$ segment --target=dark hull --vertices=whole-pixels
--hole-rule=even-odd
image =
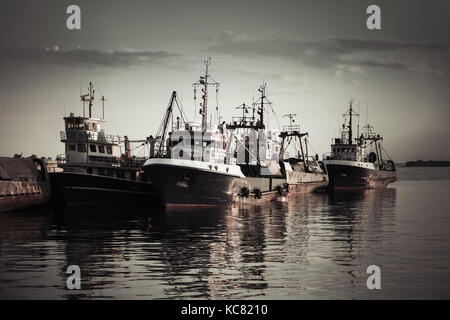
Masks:
[[[390,183],[396,181],[396,171],[387,171],[374,169],[364,168],[348,165],[327,164],[327,169],[329,177],[329,189],[355,189],[378,188],[385,188]]]
[[[274,199],[280,194],[276,189],[276,185],[281,185],[287,180],[272,178],[245,178],[214,172],[210,172],[189,167],[178,166],[159,164],[152,164],[154,165],[144,166],[145,175],[150,178],[159,194],[163,205],[167,207],[186,206],[206,206],[229,205],[235,203],[263,203]],[[239,194],[244,187],[249,190],[249,194],[246,196]],[[255,188],[259,190],[260,194],[254,192]]]
[[[79,205],[100,206],[116,206],[116,205],[128,207],[154,207],[159,204],[158,197],[151,183],[142,182],[110,177],[76,173],[59,172],[57,173],[49,173],[49,175],[52,191],[52,204],[59,206],[75,206]]]
[[[156,189],[160,193],[160,197],[163,205],[225,205],[232,202],[232,186],[236,178],[232,176],[223,174],[211,173],[184,167],[161,165],[153,165],[144,167],[145,175],[150,178]]]

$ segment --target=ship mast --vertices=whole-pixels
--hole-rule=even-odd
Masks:
[[[101,99],[102,103],[102,119],[103,121],[105,117],[104,116],[104,104],[106,100],[104,96],[103,95]]]
[[[353,105],[354,99],[352,98],[349,102],[349,111],[347,112],[343,115],[344,117],[349,116],[349,123],[347,127],[348,131],[348,144],[352,144],[353,136],[352,126],[353,116],[358,116],[360,115],[353,110]],[[342,139],[344,137],[343,135]],[[344,129],[344,124],[343,127]]]
[[[202,99],[203,97],[203,102],[202,121],[202,131],[206,131],[207,129],[207,107],[208,97],[207,93],[208,87],[208,78],[209,74],[208,73],[208,69],[211,59],[210,57],[206,57],[208,58],[204,61],[206,68],[204,79],[204,86],[203,91],[204,93]]]
[[[263,83],[258,89],[261,95],[260,100],[261,101],[254,102],[253,105],[257,110],[258,115],[259,113],[259,120],[257,123],[257,128],[262,129],[266,128],[265,127],[264,120],[264,106],[266,105],[270,107],[273,103],[269,101],[266,96],[266,83]]]
[[[261,98],[260,115],[260,122],[263,127],[264,127],[264,107],[265,89],[265,84],[263,84],[258,90],[261,94]]]
[[[352,104],[354,100],[353,97],[350,101],[349,112],[349,127],[348,125],[349,131],[349,144],[353,143],[352,142],[352,113],[353,109],[352,108]]]
[[[292,127],[294,122],[295,122],[295,118],[297,115],[298,114],[294,114],[290,113],[291,114],[286,114],[282,116],[284,117],[288,117],[290,121],[290,127]]]
[[[95,91],[93,88],[92,82],[90,82],[89,85],[88,90],[88,94],[81,95],[80,97],[82,102],[83,102],[83,117],[85,117],[85,102],[88,102],[89,110],[89,118],[92,118],[92,108],[94,99],[94,95]]]
[[[216,91],[220,83],[215,82],[210,76],[208,71],[209,65],[211,61],[211,57],[209,56],[204,60],[205,68],[205,74],[204,76],[200,76],[200,80],[193,84],[194,88],[194,92],[196,92],[196,87],[199,86],[203,86],[202,91],[203,92],[202,99],[203,101],[201,105],[203,107],[200,109],[200,113],[202,116],[202,131],[206,131],[207,129],[208,107],[208,85],[216,86]],[[209,81],[211,78],[211,82]]]
[[[89,114],[89,118],[92,118],[92,107],[94,98],[94,94],[95,90],[93,88],[92,82],[90,82],[89,85]]]

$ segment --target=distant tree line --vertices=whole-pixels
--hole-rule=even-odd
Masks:
[[[426,161],[420,160],[416,160],[418,161],[414,161],[406,162],[406,167],[449,167],[450,165],[450,161],[436,161],[430,160]]]

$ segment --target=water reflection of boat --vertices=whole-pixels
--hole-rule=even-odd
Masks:
[[[64,296],[68,298],[77,298],[120,296],[142,296],[154,298],[219,298],[232,297],[241,294],[240,289],[262,290],[268,288],[264,277],[265,233],[266,223],[253,224],[251,217],[255,214],[254,210],[241,210],[231,213],[231,209],[220,207],[203,207],[196,210],[173,210],[162,215],[146,216],[136,212],[129,212],[129,218],[124,220],[124,215],[109,215],[107,220],[94,209],[88,209],[83,215],[73,208],[52,216],[52,237],[63,240],[64,266],[74,264],[80,266],[83,273],[82,290],[65,291]],[[136,281],[132,287],[127,281]],[[98,224],[102,224],[102,231],[98,230]],[[121,290],[113,290],[116,286]]]
[[[15,286],[16,292],[32,295],[36,286],[46,285],[45,293],[56,297],[73,298],[204,298],[208,299],[277,298],[351,298],[366,297],[368,291],[365,285],[365,268],[372,263],[383,265],[390,256],[386,249],[392,247],[390,242],[397,226],[395,222],[396,190],[388,188],[377,192],[369,189],[352,192],[299,194],[289,193],[289,201],[242,207],[206,207],[193,210],[185,208],[151,216],[128,210],[126,214],[104,212],[105,216],[100,215],[97,208],[87,208],[85,212],[72,208],[51,216],[26,216],[11,214],[0,215],[0,236],[2,252],[10,255],[13,267],[26,265],[20,279],[15,282],[0,276],[0,283],[7,288]],[[61,285],[67,278],[66,270],[68,265],[79,265],[82,271],[82,290],[67,290]],[[56,279],[48,286],[47,277],[38,274],[48,275],[49,265]],[[30,245],[16,246],[11,240],[31,240]],[[24,275],[27,271],[35,277],[32,285]]]
[[[46,207],[37,207],[35,208],[5,213],[0,216],[0,243],[8,242],[27,241],[41,241],[43,236],[45,236],[50,225],[50,218]]]
[[[164,280],[170,285],[166,290],[166,296],[171,297],[229,298],[245,296],[245,292],[250,292],[254,295],[268,288],[268,284],[265,276],[267,248],[266,241],[270,215],[266,215],[267,206],[251,206],[237,209],[232,207],[214,207],[202,208],[195,211],[173,210],[155,219],[152,225],[153,232],[150,240],[160,241],[162,245],[161,260],[165,263],[164,273]],[[186,282],[185,275],[190,275],[192,282]],[[263,219],[254,219],[260,215],[264,215]]]

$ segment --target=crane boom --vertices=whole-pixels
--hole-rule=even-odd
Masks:
[[[161,123],[157,133],[156,138],[159,142],[158,153],[161,154],[163,150],[164,142],[165,141],[168,130],[169,119],[171,118],[173,111],[173,105],[176,100],[176,95],[177,95],[176,91],[173,91],[167,108],[163,119]]]

